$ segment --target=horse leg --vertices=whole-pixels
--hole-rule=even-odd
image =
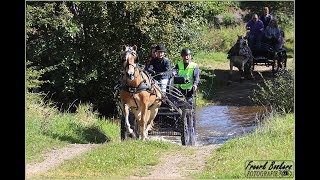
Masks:
[[[249,67],[250,79],[253,80],[255,79],[253,73],[253,67],[252,69],[253,64],[253,60],[251,57],[249,65],[248,69]]]
[[[158,108],[154,108],[150,109],[150,115],[147,125],[147,131],[151,130],[152,129],[154,120],[158,112]]]
[[[228,79],[227,85],[230,85],[231,83],[233,71],[233,57],[231,57],[230,60],[230,69]]]
[[[136,126],[135,127],[135,131],[137,131],[133,134],[139,135],[140,134],[139,121],[141,121],[141,113],[140,109],[133,108],[132,110],[134,114]],[[138,127],[137,125],[138,123]],[[135,138],[136,140],[136,137]]]
[[[240,68],[239,66],[240,76],[240,81],[241,83],[244,79],[244,67],[245,63],[244,60],[241,64]]]
[[[145,103],[144,102],[141,106],[141,120],[139,122],[140,132],[140,136],[142,140],[145,140],[146,139],[148,135],[148,131],[146,131],[147,117],[146,118],[148,110],[148,109]]]
[[[124,103],[123,108],[125,119],[125,123],[127,131],[128,132],[133,136],[131,137],[135,137],[134,133],[130,126],[129,117],[129,107],[126,103],[125,105]]]
[[[249,60],[245,65],[245,72],[247,79],[254,80],[253,72],[252,67],[253,63],[253,59],[251,57]]]

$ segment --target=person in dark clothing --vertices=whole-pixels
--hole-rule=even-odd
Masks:
[[[248,21],[248,23],[246,25],[247,32],[248,44],[251,50],[252,49],[260,49],[261,43],[262,37],[263,39],[264,31],[264,27],[263,22],[259,19],[257,14],[254,14],[252,17],[252,19]]]
[[[150,51],[151,49],[150,54],[145,62],[145,68],[143,69],[147,70],[149,68],[151,61],[157,57],[156,50],[156,45],[152,45]]]
[[[169,73],[171,68],[169,60],[165,57],[166,47],[165,49],[164,45],[157,45],[156,47],[156,51],[157,57],[151,60],[149,67],[147,68],[147,72],[153,76],[155,80],[157,80],[161,89],[162,92],[166,92],[166,88],[169,78]]]
[[[264,7],[263,9],[263,13],[259,18],[263,23],[264,24],[264,28],[267,28],[265,27],[269,26],[270,22],[273,18],[274,17],[270,14],[269,13],[269,9],[268,7]]]
[[[180,90],[186,97],[188,102],[191,104],[193,103],[193,94],[197,89],[198,85],[200,81],[200,71],[198,66],[195,62],[191,62],[192,57],[191,55],[191,51],[185,48],[181,50],[181,55],[183,59],[183,61],[179,61],[173,69],[173,75],[178,76],[186,78],[185,79],[186,84],[180,84],[176,86],[180,89]]]

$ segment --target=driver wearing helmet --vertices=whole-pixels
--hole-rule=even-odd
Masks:
[[[179,61],[173,69],[173,75],[176,76],[184,77],[185,81],[185,84],[179,84],[177,85],[180,90],[186,97],[188,102],[191,104],[193,100],[192,98],[193,92],[197,90],[197,87],[200,81],[200,71],[197,64],[196,63],[191,61],[192,57],[191,52],[189,49],[184,48],[181,52],[182,61]]]

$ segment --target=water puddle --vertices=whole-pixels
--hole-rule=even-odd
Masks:
[[[202,145],[213,144],[221,144],[228,140],[241,135],[251,132],[256,126],[255,120],[257,115],[262,113],[266,111],[265,108],[258,106],[242,106],[238,107],[234,106],[208,106],[200,109],[197,114],[197,121],[196,125],[197,135],[197,143]]]
[[[196,134],[197,132],[196,141],[196,145],[221,144],[228,140],[245,134],[250,132],[255,129],[256,125],[256,116],[259,116],[267,110],[261,106],[206,106],[208,107],[203,107],[197,111],[196,118]],[[181,144],[181,135],[169,135],[159,134],[156,136],[152,136],[151,135],[152,139],[156,139],[170,142],[182,145]]]

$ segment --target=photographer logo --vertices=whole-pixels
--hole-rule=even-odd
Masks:
[[[247,160],[245,164],[245,176],[251,178],[292,178],[294,175],[294,162],[290,160]]]

